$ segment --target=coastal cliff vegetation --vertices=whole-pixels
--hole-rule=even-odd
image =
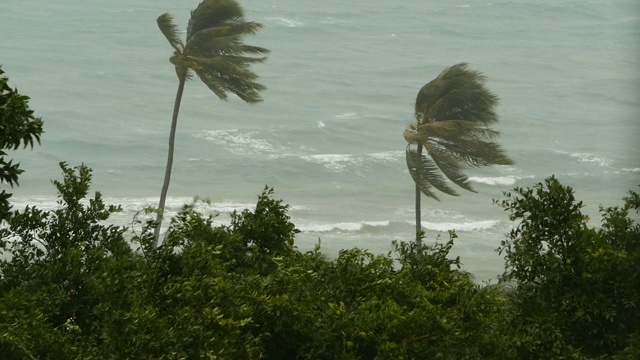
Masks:
[[[499,359],[598,358],[633,359],[640,355],[640,312],[638,308],[640,280],[640,227],[634,220],[640,206],[640,196],[632,191],[620,207],[602,208],[602,225],[590,228],[571,189],[552,177],[530,188],[516,188],[500,203],[516,225],[499,248],[505,259],[505,273],[496,285],[477,285],[460,260],[449,255],[457,236],[452,230],[448,239],[428,245],[394,241],[388,254],[374,254],[364,249],[344,249],[334,259],[323,255],[320,248],[302,253],[294,245],[296,228],[287,214],[288,206],[274,197],[273,189],[267,187],[258,198],[256,209],[233,213],[230,225],[214,226],[212,221],[187,204],[171,221],[164,243],[154,247],[154,222],[142,223],[142,230],[132,234],[131,229],[104,223],[119,207],[105,204],[99,192],[90,195],[91,170],[84,166],[70,167],[62,162],[63,180],[54,182],[60,198],[60,208],[49,212],[32,207],[14,211],[0,230],[0,349],[4,359],[142,358],[279,359]]]

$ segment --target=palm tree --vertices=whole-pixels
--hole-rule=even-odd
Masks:
[[[422,87],[417,95],[415,106],[415,122],[402,134],[408,143],[406,150],[407,166],[416,186],[415,198],[416,204],[416,242],[421,243],[421,209],[420,205],[421,193],[440,201],[434,189],[453,196],[459,196],[450,183],[475,193],[463,171],[467,167],[475,167],[493,165],[509,165],[514,163],[504,152],[497,143],[493,142],[499,134],[487,126],[498,121],[494,109],[499,99],[484,86],[484,77],[481,73],[468,69],[467,64],[461,63],[445,69],[433,80]]]
[[[260,47],[245,45],[242,40],[244,36],[256,34],[263,26],[258,23],[245,21],[243,10],[235,0],[203,0],[192,13],[188,24],[185,43],[179,39],[179,32],[170,13],[166,13],[157,18],[158,26],[175,51],[169,61],[174,65],[178,80],[178,88],[175,100],[169,139],[168,155],[165,176],[160,198],[156,223],[154,248],[157,246],[172,168],[176,127],[180,105],[185,83],[195,73],[207,86],[210,90],[222,100],[227,100],[227,93],[234,94],[247,103],[251,104],[263,101],[259,93],[266,87],[256,82],[257,75],[249,69],[251,64],[265,62],[266,56],[254,56],[267,54],[269,50]]]

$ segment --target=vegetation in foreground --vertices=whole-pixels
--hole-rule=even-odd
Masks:
[[[8,84],[8,79],[4,74],[4,72],[0,66],[0,184],[6,183],[11,186],[18,185],[19,176],[23,172],[18,163],[13,163],[13,160],[6,160],[7,150],[15,150],[22,146],[25,148],[28,146],[33,147],[35,142],[40,143],[40,137],[43,132],[43,123],[41,119],[34,116],[34,112],[30,109],[28,103],[29,97],[18,92],[17,89],[12,89]],[[9,201],[12,194],[3,189],[0,193],[0,222],[8,218],[11,214],[11,205]]]
[[[227,226],[212,226],[212,221],[187,205],[171,222],[165,243],[154,249],[153,223],[147,223],[134,239],[141,251],[134,251],[126,239],[127,229],[103,223],[118,207],[104,205],[99,192],[88,199],[91,171],[82,165],[73,169],[62,163],[63,180],[54,182],[59,194],[61,208],[50,212],[31,207],[14,213],[0,233],[0,352],[4,359],[176,358],[247,359],[494,359],[603,358],[630,359],[640,356],[640,313],[638,305],[640,286],[640,229],[628,213],[639,209],[640,197],[632,191],[622,207],[602,208],[602,227],[589,229],[571,190],[552,177],[530,189],[515,189],[500,204],[518,224],[500,246],[506,261],[505,283],[479,287],[468,273],[460,270],[460,259],[448,257],[456,233],[446,242],[429,246],[394,241],[392,252],[380,256],[361,249],[342,250],[335,260],[324,257],[318,249],[304,253],[292,246],[296,229],[287,214],[287,208],[268,187],[259,197],[255,210],[235,213]]]

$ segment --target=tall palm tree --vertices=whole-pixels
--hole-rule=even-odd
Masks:
[[[406,150],[407,166],[416,186],[415,198],[416,206],[416,240],[420,243],[421,222],[420,203],[422,193],[431,198],[439,200],[434,189],[453,196],[459,196],[450,183],[475,193],[463,171],[466,168],[493,165],[509,165],[514,163],[504,152],[497,143],[493,142],[500,133],[488,127],[499,119],[494,111],[498,98],[484,86],[484,77],[481,73],[468,69],[467,64],[461,63],[445,69],[433,80],[422,87],[417,95],[415,106],[415,116],[416,122],[404,131],[403,135],[408,144]]]
[[[270,51],[260,47],[245,45],[242,40],[246,35],[254,35],[263,26],[258,23],[245,21],[243,9],[235,0],[203,0],[192,13],[188,24],[185,43],[179,37],[179,32],[171,14],[166,13],[157,18],[158,26],[175,51],[169,61],[174,65],[178,80],[178,88],[175,100],[169,139],[168,155],[165,176],[160,198],[156,222],[154,247],[156,247],[159,239],[161,225],[172,168],[176,127],[180,105],[185,83],[195,73],[220,100],[227,100],[229,92],[234,94],[247,103],[251,104],[263,101],[259,93],[266,87],[256,82],[257,75],[249,69],[251,64],[264,62],[267,58],[263,55]]]

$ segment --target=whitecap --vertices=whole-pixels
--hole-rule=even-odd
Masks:
[[[318,128],[324,128],[326,126],[322,121],[318,121],[317,124]]]
[[[403,159],[405,155],[404,151],[387,151],[385,152],[381,152],[368,154],[368,156],[372,159],[376,161],[383,162],[397,162]]]
[[[352,155],[346,154],[320,154],[316,155],[309,155],[301,156],[302,159],[312,162],[321,164],[327,168],[334,171],[341,171],[350,166],[360,164],[362,161],[362,159],[357,158]]]
[[[299,27],[304,25],[304,23],[295,20],[282,17],[269,17],[266,19],[275,21],[287,27]]]
[[[340,118],[349,119],[356,118],[358,117],[357,113],[353,112],[347,112],[349,113],[338,114],[340,115],[335,115],[335,118]]]
[[[214,144],[223,146],[232,152],[244,154],[249,153],[271,153],[276,152],[275,146],[266,140],[254,137],[259,133],[255,131],[241,131],[237,129],[233,129],[231,130],[207,130],[193,135],[194,137],[215,143]]]
[[[308,224],[302,224],[297,226],[300,230],[304,232],[319,233],[335,231],[348,232],[356,232],[362,230],[365,226],[378,227],[383,227],[389,225],[389,221],[363,221],[359,222],[350,222],[330,223]]]
[[[640,168],[622,168],[621,171],[628,172],[640,172]]]
[[[573,153],[569,156],[577,158],[579,162],[595,164],[602,167],[606,167],[609,166],[609,160],[603,157],[588,153]]]
[[[468,180],[472,182],[480,183],[488,185],[513,185],[517,182],[515,181],[526,178],[533,178],[533,176],[503,176],[499,177],[469,177]]]
[[[427,222],[423,222],[423,227],[430,230],[445,232],[445,231],[454,230],[462,232],[476,231],[481,230],[487,230],[497,225],[500,222],[497,220],[484,220],[482,221],[477,221],[457,223],[450,222],[432,223]]]

